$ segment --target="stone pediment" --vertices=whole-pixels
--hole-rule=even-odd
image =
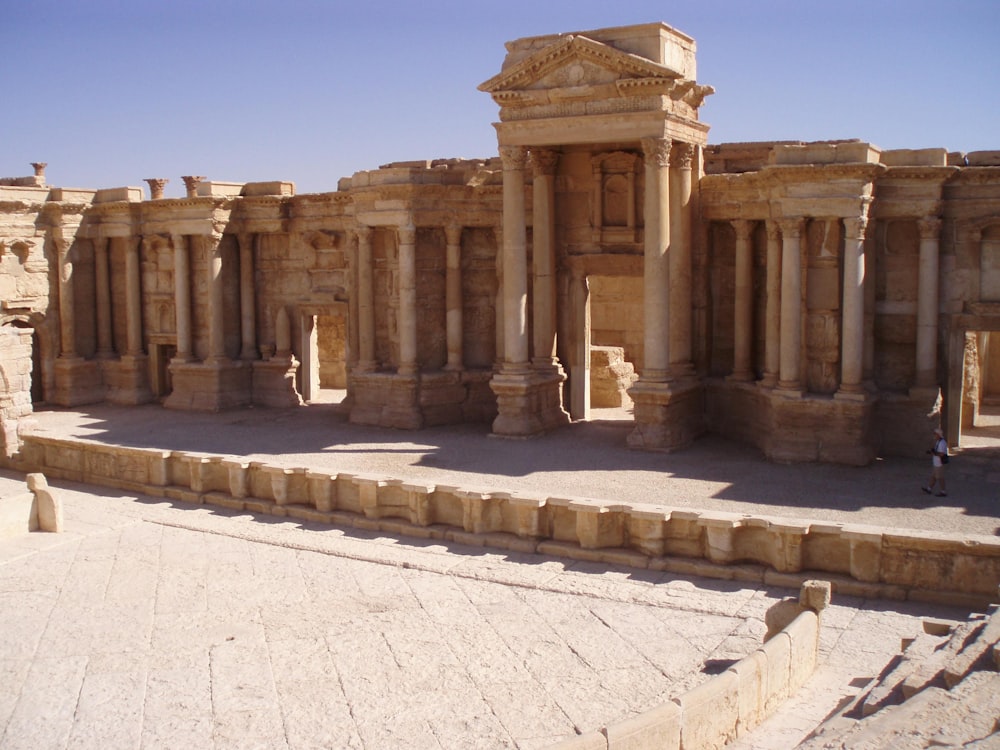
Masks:
[[[681,74],[669,67],[579,35],[567,35],[511,66],[479,86],[479,90],[492,94],[497,99],[507,104],[512,93],[557,89],[571,90],[613,85],[620,81],[659,83],[668,86],[681,78]]]

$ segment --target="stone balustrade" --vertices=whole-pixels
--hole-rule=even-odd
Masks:
[[[347,474],[265,464],[236,457],[111,446],[100,443],[27,434],[17,469],[43,472],[50,477],[112,487],[187,502],[398,534],[650,569],[792,587],[818,574],[830,580],[839,594],[902,600],[907,599],[973,606],[988,606],[1000,580],[1000,538],[952,534],[676,508],[662,506],[417,483],[401,478]]]

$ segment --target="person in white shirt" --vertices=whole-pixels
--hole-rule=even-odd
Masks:
[[[943,430],[939,427],[934,430],[934,441],[931,449],[926,451],[932,455],[932,472],[928,484],[921,489],[928,494],[934,494],[934,488],[937,487],[936,496],[943,497],[947,495],[945,477],[945,465],[948,455],[947,441],[945,440]]]

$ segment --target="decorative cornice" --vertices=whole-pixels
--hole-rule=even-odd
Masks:
[[[579,35],[568,35],[508,68],[480,85],[478,90],[495,95],[514,89],[524,88],[538,80],[554,68],[574,58],[595,63],[626,77],[642,79],[679,79],[679,74],[670,68]]]

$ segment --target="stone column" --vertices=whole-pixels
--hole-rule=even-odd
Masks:
[[[644,241],[644,366],[641,376],[644,382],[667,382],[670,378],[670,277],[669,244],[670,240],[669,185],[669,161],[671,141],[663,138],[642,138],[642,147],[644,152],[645,184],[644,214],[645,218]]]
[[[844,218],[845,238],[843,265],[843,292],[841,326],[841,381],[837,397],[860,399],[864,397],[863,381],[864,349],[864,289],[865,279],[864,246],[867,216]]]
[[[399,360],[398,373],[402,375],[414,375],[418,372],[417,353],[417,317],[416,294],[416,251],[415,246],[416,228],[410,223],[398,229],[399,290],[398,325],[400,341],[399,346]]]
[[[780,366],[781,266],[781,236],[779,226],[773,221],[768,220],[766,224],[767,244],[765,323],[765,361],[764,374],[760,384],[767,387],[773,387],[777,383]]]
[[[446,370],[461,370],[463,366],[463,311],[461,261],[461,242],[463,227],[459,224],[450,224],[445,227],[446,243],[446,329],[447,357]]]
[[[96,357],[106,359],[114,356],[111,309],[111,298],[108,260],[110,239],[105,237],[99,237],[94,240],[95,262],[95,280],[97,331],[97,348]]]
[[[917,222],[920,236],[916,357],[916,386],[920,388],[936,387],[937,379],[937,357],[939,278],[939,239],[941,220],[935,217],[927,217]]]
[[[691,230],[692,165],[696,145],[691,143],[676,142],[674,149],[674,167],[671,171],[670,214],[670,319],[671,329],[670,352],[670,368],[674,377],[693,373],[692,350],[692,253]]]
[[[78,357],[75,339],[75,300],[73,282],[73,263],[71,255],[71,243],[61,237],[53,238],[56,249],[58,266],[58,282],[61,358],[68,359],[74,359]]]
[[[183,176],[182,179],[184,181],[186,190],[186,197],[191,198],[196,197],[198,186],[206,179],[205,176]]]
[[[242,233],[238,235],[240,272],[241,349],[240,358],[244,360],[256,360],[258,355],[256,336],[255,262],[255,251],[258,235],[249,233]]]
[[[208,252],[209,315],[209,352],[208,361],[215,363],[221,363],[226,360],[225,339],[224,290],[222,272],[221,234],[214,234],[201,239],[206,243]]]
[[[182,235],[172,235],[171,240],[174,251],[175,322],[176,334],[176,359],[181,362],[188,362],[193,359],[192,350],[190,271],[190,265],[186,237]]]
[[[555,346],[556,342],[555,213],[555,173],[559,155],[555,151],[544,149],[531,149],[530,159],[533,170],[533,347],[533,364],[537,367],[550,368],[556,364]]]
[[[141,278],[140,267],[140,256],[141,238],[126,239],[125,258],[127,339],[126,354],[133,358],[143,355],[142,340]]]
[[[169,183],[169,179],[163,178],[146,178],[145,180],[148,184],[150,188],[150,200],[156,200],[163,199],[165,185]]]
[[[362,372],[371,372],[376,369],[375,350],[374,286],[373,279],[372,240],[373,230],[371,226],[360,225],[357,230],[358,244],[358,303],[359,351],[358,370]]]
[[[526,368],[529,357],[527,329],[527,265],[524,178],[526,162],[526,149],[519,146],[501,146],[499,150],[503,166],[503,256],[504,350],[503,369],[519,371]]]
[[[752,240],[753,222],[746,220],[735,220],[731,222],[736,232],[735,265],[734,326],[734,357],[733,372],[730,378],[735,381],[748,381],[753,379],[751,358],[753,329],[752,270],[753,259],[752,252]]]
[[[781,302],[779,380],[778,389],[792,391],[801,391],[801,378],[800,374],[802,330],[801,265],[801,235],[805,224],[802,218],[780,220],[782,243]]]
[[[496,250],[495,261],[497,285],[494,304],[495,324],[495,369],[497,370],[501,367],[505,357],[504,334],[505,321],[504,310],[504,301],[503,264],[504,260],[503,245],[503,227],[494,227],[494,237]]]

